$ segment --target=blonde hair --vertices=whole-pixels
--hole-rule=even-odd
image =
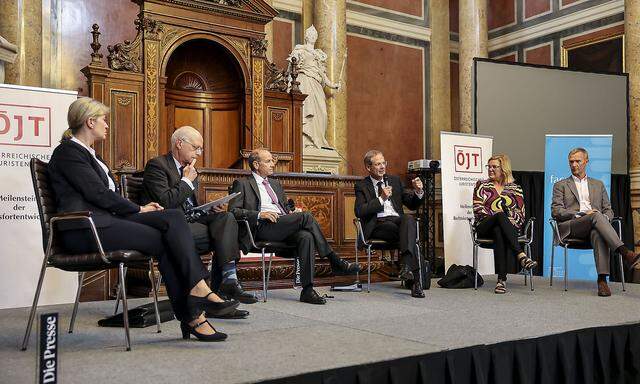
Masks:
[[[488,162],[493,161],[498,161],[502,170],[503,176],[503,183],[513,183],[514,181],[511,165],[510,158],[505,154],[496,154],[489,158]]]
[[[72,135],[76,134],[85,124],[88,119],[108,114],[110,110],[109,107],[98,101],[88,97],[80,97],[70,105],[67,116],[68,128],[62,135],[61,141],[70,139]]]

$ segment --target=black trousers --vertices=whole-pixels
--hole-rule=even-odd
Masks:
[[[498,213],[487,217],[481,220],[476,226],[476,230],[479,237],[494,239],[494,257],[495,269],[499,279],[506,280],[509,261],[507,257],[512,257],[521,253],[522,249],[518,241],[518,236],[519,230],[512,224],[507,215],[503,212]]]
[[[417,235],[416,222],[413,216],[404,214],[400,216],[390,216],[378,219],[372,232],[369,238],[384,240],[393,243],[398,243],[402,260],[411,271],[419,270],[418,255],[416,251],[416,239]]]
[[[125,249],[136,250],[153,256],[158,260],[160,272],[164,280],[171,303],[177,319],[188,321],[192,320],[186,305],[186,300],[190,290],[201,280],[206,279],[208,274],[203,266],[194,246],[194,242],[183,214],[180,210],[168,209],[167,210],[135,214],[124,217],[113,217],[111,226],[97,229],[104,251],[111,251]],[[73,253],[97,252],[97,248],[89,229],[60,231],[64,248]]]
[[[237,223],[233,214],[229,212],[216,212],[203,217],[197,222],[188,224],[192,234],[195,243],[196,251],[200,254],[212,251],[214,252],[211,274],[211,290],[218,291],[222,279],[222,266],[231,261],[238,261],[240,257],[238,241],[238,228]]]
[[[296,248],[293,254],[282,254],[283,257],[294,257],[299,259],[301,272],[301,283],[303,287],[308,287],[313,285],[314,266],[315,253],[317,252],[320,256],[325,257],[333,253],[332,249],[325,238],[315,218],[308,212],[300,212],[279,216],[277,222],[273,223],[265,220],[259,220],[256,235],[257,240],[286,242],[290,244],[295,244]]]

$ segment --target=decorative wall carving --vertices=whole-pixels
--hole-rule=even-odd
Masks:
[[[264,98],[264,93],[263,89],[264,83],[264,60],[260,58],[254,58],[253,61],[253,132],[260,143],[264,143],[263,120]]]
[[[163,31],[164,27],[163,23],[157,20],[148,17],[144,17],[141,13],[138,18],[134,22],[138,31],[143,31],[145,39],[149,39],[158,40],[160,35]]]
[[[150,159],[158,155],[158,128],[159,124],[158,115],[158,95],[159,91],[158,82],[158,42],[149,40],[145,45],[145,87],[146,97],[145,146],[146,154],[145,158]]]
[[[109,68],[117,70],[140,73],[142,55],[141,46],[142,36],[142,32],[139,31],[133,42],[126,40],[122,43],[118,43],[113,46],[109,45],[107,49],[109,53],[107,57]]]
[[[239,52],[243,59],[246,65],[249,66],[250,62],[249,57],[250,57],[249,52],[249,44],[248,40],[234,37],[230,36],[218,36],[224,39],[232,45]]]
[[[256,57],[265,58],[267,49],[268,41],[265,39],[251,39],[250,45],[251,47],[252,52],[252,56]]]
[[[287,70],[281,70],[273,63],[269,63],[267,66],[265,86],[265,89],[270,90],[274,90],[284,92],[286,92],[288,87],[288,75]]]
[[[198,74],[194,72],[184,72],[177,76],[173,83],[173,88],[187,90],[207,91],[207,85],[204,79]]]
[[[303,211],[308,211],[312,213],[326,237],[329,239],[334,239],[335,237],[333,229],[334,195],[332,193],[327,195],[320,195],[316,193],[307,193],[303,194],[295,193],[290,193],[288,197],[294,200],[297,207],[302,208]]]

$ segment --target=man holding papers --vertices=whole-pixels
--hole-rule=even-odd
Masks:
[[[214,251],[211,275],[211,289],[222,296],[236,299],[242,303],[249,304],[257,302],[256,298],[243,290],[238,281],[236,273],[236,262],[240,256],[238,245],[238,227],[234,216],[230,213],[214,209],[205,215],[191,215],[192,208],[197,207],[198,174],[195,167],[196,159],[203,153],[203,137],[194,127],[184,126],[175,130],[171,138],[171,151],[167,154],[152,159],[145,165],[143,185],[146,197],[149,201],[156,201],[165,208],[182,209],[188,217],[189,224],[198,252]],[[237,310],[231,317],[242,318],[247,316],[249,312]]]

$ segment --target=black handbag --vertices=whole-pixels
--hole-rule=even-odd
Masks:
[[[153,302],[128,310],[129,327],[134,328],[142,328],[154,325],[156,325],[156,320]],[[173,320],[175,317],[169,300],[163,300],[158,302],[158,306],[161,323]],[[99,320],[98,325],[102,327],[124,327],[123,313],[120,313],[109,317]]]
[[[482,276],[475,271],[472,266],[467,265],[463,266],[453,264],[448,269],[444,277],[440,279],[437,283],[440,287],[445,288],[461,289],[464,288],[473,288],[475,275],[477,274],[478,283],[478,287],[482,286],[484,282]]]

